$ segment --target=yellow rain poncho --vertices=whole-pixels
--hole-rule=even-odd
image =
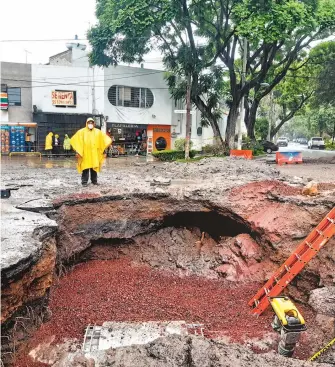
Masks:
[[[51,150],[53,149],[52,144],[53,133],[51,132],[46,136],[45,143],[45,150]]]
[[[71,144],[70,139],[66,133],[65,136],[63,144],[63,149],[66,150],[71,150]]]
[[[70,140],[71,146],[79,155],[77,163],[77,169],[80,174],[84,169],[93,168],[95,172],[100,172],[102,164],[104,160],[104,152],[107,147],[111,144],[111,140],[108,136],[98,129],[94,127],[91,131],[87,126],[87,121],[86,123],[86,127],[78,131]]]

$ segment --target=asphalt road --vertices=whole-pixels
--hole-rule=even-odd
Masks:
[[[279,151],[300,151],[303,153],[303,157],[306,158],[317,158],[335,156],[335,151],[331,151],[315,149],[308,149],[307,145],[298,144],[300,143],[289,142],[289,143],[288,147],[281,147],[280,146]]]

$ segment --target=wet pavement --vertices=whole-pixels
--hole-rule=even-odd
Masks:
[[[1,158],[2,173],[6,173],[5,172],[6,167],[22,167],[22,166],[30,168],[44,168],[48,169],[55,168],[76,168],[76,157],[59,157],[51,158],[34,156],[28,157],[11,157],[5,156]],[[149,163],[153,161],[152,158],[140,157],[127,157],[109,158],[105,160],[104,165],[105,168],[110,169],[114,167],[121,167],[119,168],[129,167],[135,165],[139,163]],[[160,162],[155,162],[156,164]]]

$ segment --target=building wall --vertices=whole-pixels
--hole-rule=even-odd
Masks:
[[[115,123],[140,124],[165,125],[172,125],[173,102],[168,91],[167,85],[163,77],[164,73],[162,71],[124,66],[117,66],[104,69],[105,78],[104,99],[104,114],[108,116],[108,122]],[[154,102],[152,108],[134,108],[114,106],[108,101],[108,89],[114,85],[134,87],[149,88],[154,96]]]
[[[31,64],[14,63],[6,62],[1,62],[1,84],[7,84],[8,87],[21,87],[21,106],[9,106],[8,111],[1,111],[1,121],[12,122],[32,122],[32,80]]]
[[[66,113],[74,114],[91,113],[93,108],[92,101],[92,69],[87,67],[58,66],[52,65],[32,65],[32,81],[33,90],[32,97],[33,105],[36,105],[37,109],[43,112]],[[57,107],[52,104],[52,90],[76,91],[77,102],[76,107]],[[96,102],[95,107],[95,114],[103,113],[104,108],[103,105],[104,101],[103,96],[103,77],[101,73],[95,76],[97,86],[95,89],[95,98]]]
[[[72,53],[71,50],[68,50],[53,56],[49,58],[49,63],[50,65],[65,66],[71,66],[72,57]]]

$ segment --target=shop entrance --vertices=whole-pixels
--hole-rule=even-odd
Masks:
[[[36,145],[37,123],[19,123],[7,122],[0,125],[0,144],[1,154],[8,154],[14,152],[34,152],[38,151]]]
[[[162,125],[149,125],[148,128],[148,145],[147,147],[148,153],[152,153],[154,151],[158,151],[167,150],[171,149],[171,128],[170,126]]]
[[[113,142],[113,146],[118,149],[120,155],[146,155],[147,145],[147,129],[148,125],[142,124],[127,124],[111,123],[107,122],[107,134],[111,136]]]

